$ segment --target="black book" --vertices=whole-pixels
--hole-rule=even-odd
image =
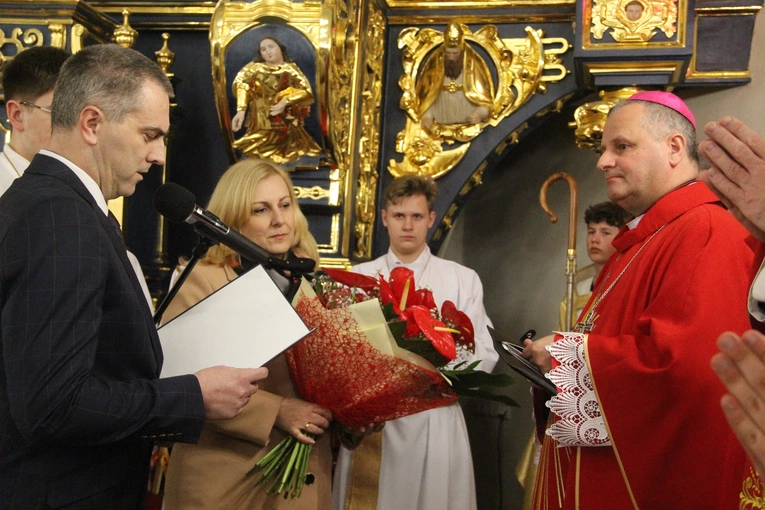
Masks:
[[[540,387],[546,391],[551,395],[557,395],[557,387],[531,362],[522,356],[524,347],[511,341],[500,332],[488,326],[488,330],[495,344],[495,350],[498,352],[499,356],[509,367],[532,383]],[[534,335],[531,331],[525,335],[520,339],[530,338],[529,334]]]

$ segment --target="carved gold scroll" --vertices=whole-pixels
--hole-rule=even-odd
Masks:
[[[424,111],[422,93],[418,93],[423,68],[432,52],[445,44],[444,33],[432,29],[408,28],[402,31],[397,44],[402,50],[402,61],[404,73],[398,81],[403,93],[399,105],[407,114],[406,128],[397,135],[396,151],[405,155],[402,162],[391,160],[388,169],[395,176],[410,174],[426,175],[437,178],[449,172],[464,157],[472,140],[488,126],[495,126],[529,100],[535,93],[546,93],[547,83],[561,81],[568,73],[559,56],[569,50],[569,43],[563,38],[544,38],[544,31],[526,27],[526,38],[500,38],[495,25],[485,25],[474,33],[465,24],[460,24],[464,44],[480,50],[488,56],[497,76],[487,116],[478,123],[441,124],[435,123],[435,127],[423,123]],[[463,143],[453,149],[444,149],[442,144],[450,145]]]
[[[599,101],[588,102],[577,108],[574,113],[574,121],[568,124],[570,128],[575,128],[575,139],[578,147],[589,149],[599,153],[604,126],[609,112],[613,106],[640,91],[640,88],[627,87],[614,91],[599,91]]]
[[[650,40],[661,30],[668,38],[672,38],[677,31],[678,7],[678,0],[595,0],[592,9],[592,21],[590,31],[595,39],[603,39],[605,32],[609,32],[615,42],[645,42]]]

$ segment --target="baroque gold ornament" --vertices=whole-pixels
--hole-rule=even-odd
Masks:
[[[750,467],[750,475],[743,481],[742,492],[739,494],[740,500],[739,510],[761,510],[765,509],[765,498],[763,495],[763,484],[758,472]]]
[[[599,91],[599,101],[589,102],[577,108],[574,113],[575,122],[569,122],[568,126],[575,129],[575,140],[578,147],[589,149],[599,153],[604,126],[609,112],[614,105],[641,91],[641,88],[627,87],[614,91]]]
[[[128,9],[123,9],[122,13],[123,19],[123,24],[116,29],[115,29],[113,37],[115,43],[126,48],[131,48],[133,47],[138,36],[138,32],[130,26],[129,20],[130,12]]]
[[[612,38],[617,42],[647,42],[660,30],[669,38],[673,37],[677,30],[678,0],[594,0],[592,11],[592,22],[590,31],[595,39],[602,39],[605,33],[609,30]]]
[[[169,78],[175,75],[169,72],[169,69],[173,64],[175,57],[175,53],[170,50],[168,45],[170,34],[166,32],[161,34],[163,41],[163,45],[161,49],[155,52],[155,60],[162,70]]]
[[[7,37],[4,31],[0,28],[0,48],[6,45],[14,45],[16,48],[16,52],[13,56],[17,54],[28,47],[42,46],[44,39],[42,32],[36,28],[31,28],[24,30],[18,27],[11,29],[11,35]],[[6,64],[10,62],[13,57],[8,57],[0,52],[0,71],[4,68]]]
[[[442,33],[433,29],[406,28],[402,31],[398,40],[404,72],[398,81],[403,93],[399,105],[407,114],[406,128],[397,135],[396,151],[405,155],[402,162],[391,160],[388,169],[395,176],[418,174],[437,178],[447,173],[462,160],[472,141],[488,126],[496,126],[535,94],[547,92],[547,82],[561,81],[568,73],[559,57],[569,49],[569,43],[563,38],[543,39],[543,31],[526,27],[526,38],[501,39],[495,25],[486,25],[474,33],[464,23],[451,22]],[[454,149],[444,149],[442,144],[450,145],[463,143]],[[496,73],[496,83],[492,76],[490,63]],[[483,54],[489,55],[489,63],[484,59]]]
[[[358,164],[357,188],[355,205],[356,217],[354,227],[355,239],[354,258],[372,258],[373,230],[377,208],[375,192],[377,187],[380,133],[380,105],[382,101],[382,80],[385,49],[384,43],[386,26],[384,12],[372,1],[369,5],[366,44],[366,52],[361,99],[361,118],[358,148],[359,157]]]

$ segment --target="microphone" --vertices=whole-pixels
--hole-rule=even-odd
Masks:
[[[315,263],[312,259],[302,258],[296,258],[283,260],[271,257],[265,250],[222,222],[218,217],[196,204],[195,196],[190,191],[175,183],[166,183],[158,188],[154,196],[154,206],[157,211],[171,221],[179,223],[183,222],[193,225],[196,231],[214,242],[224,244],[240,255],[256,264],[261,264],[267,267],[306,273],[313,270]]]

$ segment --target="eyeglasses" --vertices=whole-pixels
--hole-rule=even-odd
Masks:
[[[19,103],[26,106],[37,108],[45,112],[50,113],[51,113],[51,109],[39,106],[33,103],[25,101],[20,101]]]

